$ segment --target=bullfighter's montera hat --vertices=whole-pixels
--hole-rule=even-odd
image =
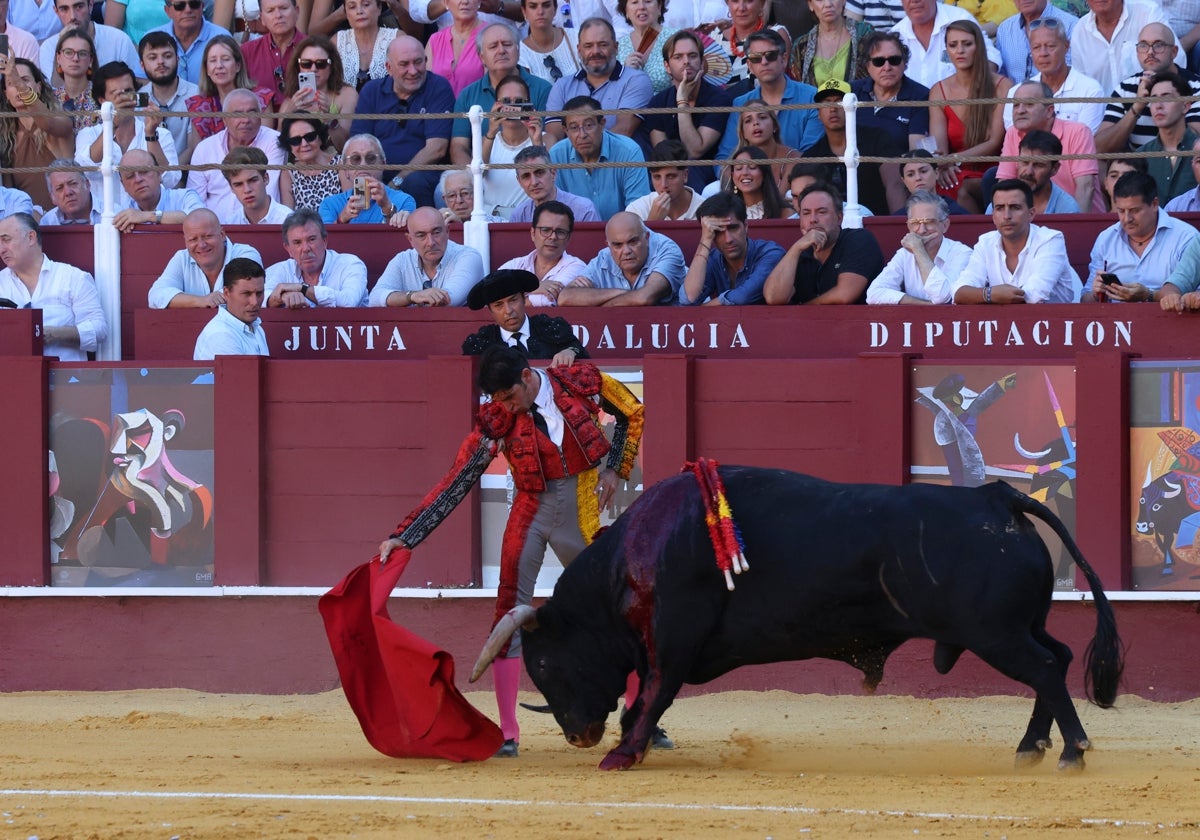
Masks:
[[[517,269],[499,269],[483,277],[469,292],[467,302],[470,309],[479,310],[492,303],[519,293],[529,293],[535,291],[540,284],[536,275],[529,271]]]

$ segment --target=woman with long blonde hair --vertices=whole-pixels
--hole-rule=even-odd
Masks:
[[[4,71],[0,78],[0,163],[7,168],[45,167],[58,158],[74,158],[73,122],[70,116],[62,110],[53,89],[36,65],[27,59],[18,58],[6,67],[0,63]],[[34,204],[49,210],[53,205],[44,173],[40,172],[7,174],[3,176],[4,185],[22,190],[30,196]]]

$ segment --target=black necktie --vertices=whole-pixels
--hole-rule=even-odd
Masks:
[[[515,333],[513,336],[514,345],[528,355],[528,348],[522,333]]]
[[[537,429],[549,437],[548,425],[545,418],[540,412],[536,404],[531,404],[528,411],[532,418]]]

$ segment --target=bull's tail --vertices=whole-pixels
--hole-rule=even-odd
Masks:
[[[1060,539],[1087,580],[1094,599],[1097,616],[1097,627],[1095,635],[1086,648],[1084,659],[1084,672],[1085,690],[1090,701],[1103,708],[1110,708],[1115,702],[1124,666],[1124,648],[1117,631],[1114,613],[1098,576],[1084,557],[1063,523],[1051,510],[1041,503],[1010,487],[1011,495],[1011,508],[1014,512],[1031,515],[1046,523]]]

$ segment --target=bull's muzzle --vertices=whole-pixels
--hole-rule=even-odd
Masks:
[[[564,735],[567,741],[573,746],[583,748],[589,748],[599,743],[604,735],[606,724],[602,721],[589,724],[585,727],[582,733],[575,733],[564,731]]]

